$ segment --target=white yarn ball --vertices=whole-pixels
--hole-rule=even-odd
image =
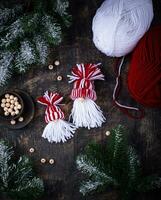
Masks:
[[[97,48],[108,56],[119,57],[123,56],[131,52],[141,38],[149,28],[153,17],[153,6],[151,0],[105,0],[101,6],[97,11],[93,19],[92,29],[93,31],[93,42]]]

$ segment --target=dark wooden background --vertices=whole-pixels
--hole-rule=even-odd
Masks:
[[[42,200],[83,200],[81,199],[91,200],[118,199],[114,192],[110,192],[93,195],[84,198],[79,192],[80,173],[76,170],[75,163],[75,159],[78,153],[82,151],[84,147],[89,141],[94,140],[102,143],[108,139],[105,132],[120,123],[126,126],[129,130],[129,143],[136,147],[141,160],[143,161],[144,174],[157,173],[161,175],[161,110],[157,109],[146,109],[146,115],[144,119],[140,120],[133,120],[122,114],[118,108],[112,106],[112,94],[115,82],[113,67],[116,59],[107,57],[98,51],[94,46],[92,42],[92,37],[91,26],[92,18],[96,10],[103,0],[71,0],[70,8],[73,16],[73,25],[67,33],[64,42],[56,49],[52,49],[49,64],[58,59],[62,64],[49,71],[47,66],[41,66],[32,69],[24,75],[14,76],[6,88],[10,89],[17,88],[27,91],[35,100],[38,96],[42,95],[44,91],[48,90],[60,92],[65,97],[63,109],[68,118],[72,106],[72,102],[69,97],[72,86],[68,84],[66,76],[71,71],[71,67],[76,63],[80,63],[91,62],[95,63],[102,62],[102,70],[106,77],[105,81],[96,82],[96,89],[98,97],[97,104],[101,106],[107,119],[106,123],[100,128],[88,130],[84,128],[77,130],[74,138],[63,144],[51,144],[42,138],[41,135],[45,126],[44,117],[44,107],[35,103],[36,107],[36,112],[33,121],[27,126],[20,130],[9,130],[1,125],[0,132],[0,137],[7,139],[15,146],[18,154],[24,153],[30,156],[34,163],[36,167],[38,175],[44,179],[45,185],[45,194]],[[124,82],[120,102],[126,104],[137,105],[130,97],[126,89],[126,78],[128,67],[128,60],[124,66],[123,77]],[[155,0],[154,5],[155,15],[153,24],[157,24],[161,22],[161,11],[160,13],[161,4],[160,0]],[[160,199],[158,191],[147,195],[142,194],[136,199],[147,199],[151,200]],[[47,159],[54,158],[56,163],[52,166],[48,164],[41,165],[40,160],[42,157]],[[29,155],[29,149],[35,147],[35,154]],[[56,79],[58,75],[63,76],[63,81],[59,82]]]

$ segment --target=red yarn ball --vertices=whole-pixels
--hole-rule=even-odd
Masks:
[[[132,54],[132,58],[129,71],[128,74],[128,85],[129,91],[132,97],[139,103],[145,106],[150,107],[161,107],[161,26],[157,26],[150,29],[139,42]]]

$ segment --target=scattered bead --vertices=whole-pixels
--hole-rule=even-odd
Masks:
[[[49,162],[51,165],[55,163],[54,159],[50,159]]]
[[[43,163],[46,163],[46,159],[45,158],[41,158],[40,162],[41,160],[41,163],[45,164]]]
[[[35,149],[34,148],[30,148],[29,151],[30,153],[34,153],[35,151]]]
[[[110,131],[106,131],[105,135],[106,133],[106,136],[108,136],[110,135]]]
[[[62,76],[58,76],[57,79],[59,81],[61,81],[63,79]]]
[[[52,65],[50,65],[48,66],[49,70],[51,70],[55,67]]]
[[[10,121],[11,125],[15,125],[16,123],[16,121],[14,120],[12,120]]]
[[[19,122],[23,122],[24,120],[23,116],[22,118],[21,116],[18,120]]]
[[[57,66],[61,65],[60,64],[60,61],[58,60],[57,60],[53,63]]]

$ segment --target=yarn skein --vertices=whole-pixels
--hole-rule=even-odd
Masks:
[[[138,42],[149,28],[153,17],[153,9],[152,0],[105,0],[101,6],[97,11],[93,19],[92,29],[93,31],[93,41],[96,47],[102,52],[108,56],[116,57],[120,57],[125,55],[131,52],[134,48]]]
[[[161,26],[158,26],[151,28],[139,42],[133,52],[129,70],[128,75],[128,88],[131,95],[135,100],[146,107],[161,107]]]

